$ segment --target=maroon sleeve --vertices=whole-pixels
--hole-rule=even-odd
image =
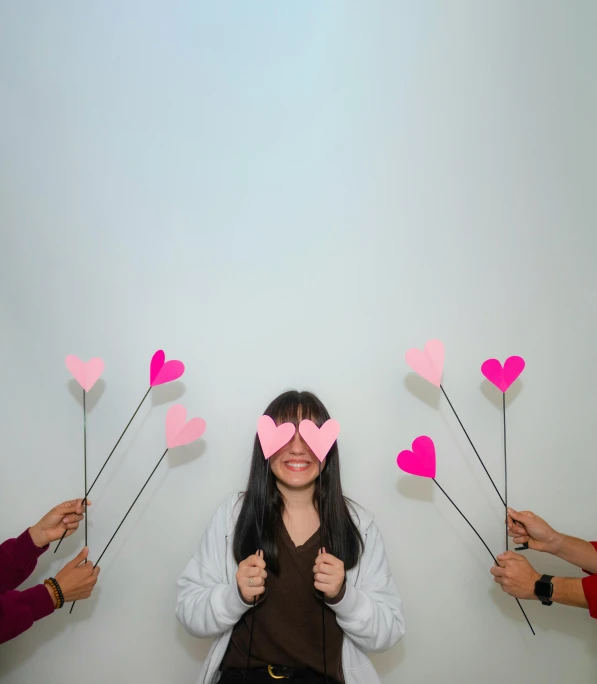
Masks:
[[[586,599],[587,599],[590,615],[592,617],[597,619],[597,574],[593,574],[583,579],[582,584]]]
[[[9,591],[0,595],[0,644],[10,640],[31,627],[34,622],[54,612],[54,603],[46,587],[42,583],[23,591]]]
[[[17,538],[8,540],[0,545],[0,595],[17,587],[30,576],[36,565],[38,557],[48,549],[48,545],[40,549],[33,542],[28,529]]]

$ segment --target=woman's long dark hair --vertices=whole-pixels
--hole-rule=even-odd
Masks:
[[[239,563],[259,548],[263,549],[268,568],[277,574],[279,568],[277,538],[282,522],[283,499],[276,485],[276,479],[266,461],[257,435],[254,443],[250,474],[241,509],[235,529],[233,547],[235,560]],[[347,570],[356,565],[363,547],[362,537],[349,512],[350,503],[342,494],[338,447],[336,441],[328,453],[321,480],[323,516],[319,510],[319,476],[315,482],[313,501],[315,507],[320,513],[320,523],[326,551],[343,561]],[[323,404],[313,393],[292,390],[282,394],[272,401],[264,412],[278,424],[291,421],[298,429],[299,419],[310,419],[319,427],[331,417]],[[263,530],[258,534],[263,515]]]

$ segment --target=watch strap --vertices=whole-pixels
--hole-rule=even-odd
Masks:
[[[553,594],[553,586],[552,582],[553,576],[547,575],[544,574],[535,584],[535,594],[542,604],[548,606],[553,604],[551,598]],[[539,590],[546,586],[544,585],[549,585],[549,593],[547,594]]]

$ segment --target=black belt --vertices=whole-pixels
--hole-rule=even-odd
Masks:
[[[269,665],[264,667],[254,668],[250,668],[248,671],[249,674],[254,674],[268,675],[273,684],[273,680],[295,679],[299,679],[317,676],[320,676],[323,681],[323,676],[319,675],[310,669],[300,668],[295,668],[278,665]],[[222,674],[227,674],[232,675],[236,680],[237,676],[241,681],[244,677],[245,671],[243,668],[226,668]],[[329,677],[328,682],[334,682]]]
[[[272,679],[284,679],[295,678],[303,676],[308,676],[306,675],[310,672],[305,670],[300,670],[296,668],[292,668],[284,666],[274,665],[267,665],[267,671],[269,675]]]

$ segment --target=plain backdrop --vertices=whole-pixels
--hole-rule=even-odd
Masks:
[[[396,648],[373,658],[384,683],[593,683],[597,670],[597,624],[584,610],[524,604],[538,635],[533,637],[515,603],[493,583],[487,551],[433,483],[399,473],[395,455],[423,433],[436,440],[439,480],[497,554],[504,549],[503,508],[443,396],[408,370],[404,352],[434,336],[446,342],[444,387],[500,490],[504,487],[501,396],[479,373],[486,358],[524,355],[528,367],[507,396],[510,503],[534,510],[559,529],[589,539],[597,537],[595,406],[597,69],[596,3],[579,1],[243,2],[160,1],[48,2],[2,0],[0,4],[0,469],[0,538],[17,536],[56,503],[83,494],[83,425],[81,391],[63,366],[66,354],[105,358],[105,373],[88,396],[88,457],[90,474],[95,475],[147,388],[149,361],[156,348],[187,364],[183,379],[152,391],[92,493],[89,528],[91,557],[96,559],[164,449],[164,415],[174,401],[208,422],[201,442],[169,452],[101,563],[100,582],[91,599],[45,619],[0,650],[0,678],[7,684],[194,683],[209,643],[187,636],[174,617],[175,585],[217,504],[246,481],[256,420],[273,397],[291,387],[316,391],[343,428],[339,440],[345,493],[375,513],[405,606],[408,634]],[[83,545],[82,531],[40,561],[27,587],[58,571]],[[528,552],[537,569],[553,574],[582,575],[557,560]]]

